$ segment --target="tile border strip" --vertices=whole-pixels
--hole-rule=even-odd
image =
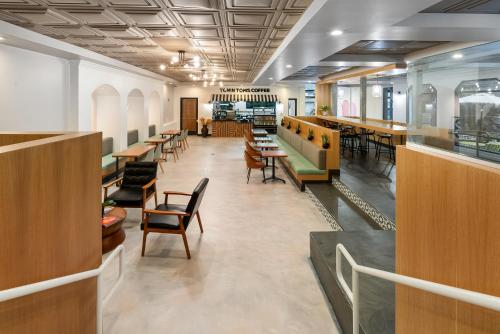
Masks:
[[[338,224],[336,220],[328,211],[323,205],[321,202],[307,186],[305,186],[305,190],[304,192],[308,198],[312,201],[315,206],[320,212],[321,214],[324,218],[327,224],[331,227],[333,231],[343,231],[342,227]]]
[[[333,186],[343,194],[350,201],[355,205],[370,218],[378,225],[380,226],[382,230],[389,230],[393,231],[396,230],[396,226],[394,222],[388,217],[377,209],[372,205],[361,198],[358,194],[353,191],[346,185],[340,181],[334,178],[332,181]]]

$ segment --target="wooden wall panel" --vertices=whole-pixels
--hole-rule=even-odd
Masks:
[[[212,124],[212,137],[243,137],[244,130],[251,131],[253,126],[252,123],[241,123],[234,121],[213,121]]]
[[[330,109],[327,113],[328,115],[332,115],[332,101],[331,84],[327,83],[323,83],[325,84],[316,84],[315,94],[315,98],[316,114],[321,114],[321,111],[319,110],[320,106],[325,105],[329,105]]]
[[[6,289],[96,268],[101,264],[100,188],[101,176],[101,133],[86,134],[67,134],[29,142],[0,147],[0,225],[0,243],[2,247],[0,254],[0,289]],[[96,279],[90,279],[83,282],[6,302],[0,304],[0,333],[95,333]]]
[[[396,269],[398,273],[485,293],[500,296],[500,226],[499,222],[500,212],[500,171],[466,162],[398,146],[397,160],[396,233]],[[398,286],[396,292],[396,333],[500,333],[500,313],[492,312],[431,294],[404,287]]]

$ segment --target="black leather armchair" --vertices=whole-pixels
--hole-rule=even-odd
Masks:
[[[145,210],[145,216],[141,228],[143,232],[142,256],[144,256],[147,234],[151,232],[174,234],[181,234],[183,238],[185,248],[188,260],[191,257],[185,231],[191,222],[196,215],[201,232],[203,234],[203,229],[199,212],[199,208],[209,180],[208,178],[204,178],[199,183],[192,194],[179,192],[165,191],[165,203],[157,206],[155,210]],[[168,204],[168,195],[190,196],[188,205]]]
[[[155,201],[155,206],[157,206],[156,179],[157,169],[157,162],[126,162],[123,177],[108,183],[104,185],[104,198],[112,200],[117,204],[114,205],[118,207],[135,208],[142,208],[142,216],[144,220],[144,212],[147,201],[154,195]],[[108,188],[115,184],[120,188],[108,196]]]

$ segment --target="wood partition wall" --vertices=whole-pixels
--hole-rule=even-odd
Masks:
[[[101,263],[101,228],[100,224],[101,178],[101,133],[46,133],[42,134],[26,133],[22,134],[0,133],[0,190],[0,243],[2,247],[0,254],[0,290],[11,288],[97,268]],[[16,334],[23,333],[51,334],[56,333],[96,333],[96,279],[92,278],[76,283],[5,302],[0,303],[0,333]]]
[[[457,159],[420,151],[412,148],[397,146],[397,180],[396,213],[397,226],[396,239],[396,271],[401,274],[493,295],[500,296],[500,170],[486,167]],[[401,334],[442,333],[500,333],[500,313],[491,311],[464,303],[406,287],[398,286],[396,290],[396,332]]]
[[[322,148],[322,140],[321,135],[325,133],[328,137],[330,142],[330,146],[326,154],[326,166],[329,171],[340,171],[340,133],[337,131],[322,127],[312,122],[309,122],[307,117],[296,117],[284,116],[285,128],[290,121],[291,131],[295,131],[298,123],[301,123],[301,131],[300,136],[305,139],[307,139],[309,129],[312,129],[315,138],[310,142]],[[315,117],[311,117],[311,121],[317,118]]]

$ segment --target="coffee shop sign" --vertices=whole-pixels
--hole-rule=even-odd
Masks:
[[[220,91],[223,93],[269,93],[271,89],[267,88],[227,88],[223,87],[225,88],[220,88]]]

